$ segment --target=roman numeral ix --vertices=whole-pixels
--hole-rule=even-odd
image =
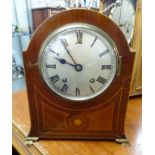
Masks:
[[[46,64],[46,68],[52,68],[56,69],[56,64],[52,65]]]

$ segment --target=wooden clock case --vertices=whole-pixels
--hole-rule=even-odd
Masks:
[[[74,9],[72,10],[63,11],[50,17],[41,24],[35,32],[28,47],[27,51],[23,53],[24,58],[24,62],[26,78],[27,90],[31,123],[31,127],[28,139],[35,140],[39,138],[68,139],[125,139],[124,124],[129,92],[130,84],[131,77],[135,53],[130,51],[128,44],[122,32],[114,22],[113,22],[107,17],[97,12],[84,9]],[[71,23],[85,23],[93,25],[100,28],[110,36],[113,40],[118,50],[118,54],[120,59],[119,71],[115,77],[113,81],[107,90],[96,98],[86,101],[82,101],[78,102],[64,99],[56,94],[52,91],[48,87],[43,80],[39,71],[38,64],[38,59],[39,51],[44,41],[48,35],[58,28],[65,25]]]

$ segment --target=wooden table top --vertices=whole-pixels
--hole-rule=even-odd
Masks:
[[[27,95],[26,90],[24,90],[19,92],[13,93],[13,128],[12,130],[13,134],[13,145],[17,150],[20,154],[27,155],[32,154],[37,155],[41,154],[46,155],[142,155],[141,144],[142,131],[141,130],[142,126],[141,122],[142,122],[141,116],[142,112],[142,108],[141,103],[142,102],[141,97],[135,98],[130,99],[129,101],[126,118],[125,125],[125,129],[126,135],[127,135],[130,142],[130,146],[128,147],[123,147],[119,144],[116,143],[112,141],[90,141],[77,140],[79,141],[73,140],[40,140],[36,142],[30,146],[26,146],[24,143],[25,141],[25,137],[28,135],[30,127],[30,122],[28,104]]]

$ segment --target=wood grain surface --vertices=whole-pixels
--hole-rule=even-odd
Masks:
[[[129,100],[126,117],[125,126],[125,131],[128,137],[130,142],[130,146],[128,147],[122,147],[121,145],[111,141],[101,141],[77,140],[79,141],[73,140],[41,140],[28,147],[24,144],[25,139],[29,132],[30,128],[30,120],[28,106],[28,102],[27,97],[26,90],[23,91],[14,93],[13,96],[13,146],[18,150],[20,154],[25,155],[60,155],[140,155],[142,154],[141,149],[141,139],[142,133],[141,128],[141,115],[142,111],[141,104],[141,97],[137,98],[133,98]]]

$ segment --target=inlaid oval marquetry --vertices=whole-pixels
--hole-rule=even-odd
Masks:
[[[89,125],[89,118],[84,114],[79,114],[75,115],[70,115],[66,120],[66,127],[69,129],[77,129],[75,130],[83,129],[87,129]]]

